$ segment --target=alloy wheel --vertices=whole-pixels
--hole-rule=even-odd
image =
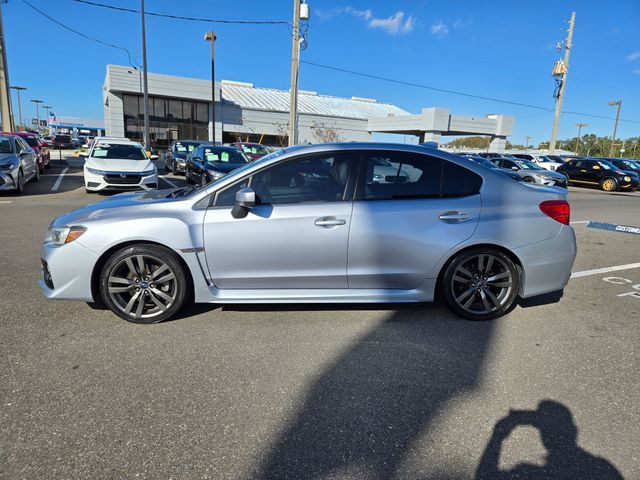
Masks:
[[[107,291],[110,298],[116,307],[127,316],[136,319],[151,319],[162,314],[168,310],[175,301],[178,291],[176,276],[170,266],[158,257],[147,254],[136,254],[121,259],[111,270],[108,275]]]
[[[602,186],[604,191],[613,191],[615,188],[615,181],[611,179],[606,179],[605,181],[604,179]]]
[[[457,267],[452,277],[450,286],[454,301],[462,310],[475,315],[485,315],[501,309],[510,299],[514,284],[513,274],[507,264],[501,259],[491,254],[479,254],[469,258]]]

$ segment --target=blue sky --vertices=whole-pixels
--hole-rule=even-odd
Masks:
[[[571,10],[577,11],[575,34],[564,109],[611,117],[616,113],[606,102],[623,99],[621,118],[640,122],[640,1],[620,0],[606,4],[598,0],[522,0],[397,1],[310,0],[312,15],[308,32],[308,48],[301,54],[304,60],[436,87],[553,108],[551,68],[559,56],[554,44],[565,37]],[[42,98],[60,115],[102,118],[102,88],[106,63],[128,64],[126,53],[85,40],[36,13],[21,0],[11,0],[3,9],[11,84],[29,88],[23,95],[24,116],[36,116],[29,98]],[[341,73],[302,64],[299,88],[332,95],[369,97],[392,103],[416,114],[423,107],[442,106],[458,114],[506,113],[517,117],[512,142],[524,142],[524,135],[532,135],[532,144],[549,139],[553,113],[453,95]],[[288,26],[216,25],[216,78],[251,82],[258,86],[288,89],[291,47]],[[208,24],[149,17],[146,21],[149,71],[208,79],[210,75],[209,48],[202,34],[213,27]],[[140,16],[80,4],[70,0],[27,0],[35,6],[76,30],[131,50],[134,63],[141,64]],[[146,0],[146,10],[195,17],[253,20],[291,20],[292,1],[166,0]],[[613,121],[566,114],[561,119],[560,139],[576,135],[576,121],[591,124],[582,131],[611,135]],[[621,122],[618,135],[623,137],[640,135],[640,123]],[[139,8],[137,0],[96,0],[122,7]]]

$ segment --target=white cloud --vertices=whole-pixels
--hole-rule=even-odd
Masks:
[[[439,37],[443,37],[449,33],[449,28],[443,21],[439,21],[431,25],[431,33]]]
[[[469,18],[465,19],[461,18],[457,18],[453,23],[453,28],[457,29],[461,29],[466,27],[472,24],[473,23],[473,19],[469,19]]]
[[[350,6],[346,6],[328,11],[323,11],[318,16],[322,19],[329,19],[342,14],[350,14],[365,21],[370,28],[380,29],[392,35],[401,34],[407,34],[414,30],[416,21],[412,15],[406,16],[403,11],[398,11],[386,18],[376,17],[371,9],[357,9]]]
[[[633,69],[633,73],[637,75],[640,75],[640,69],[635,69],[634,71]]]
[[[627,56],[626,58],[630,61],[634,61],[640,59],[640,51],[635,51]]]

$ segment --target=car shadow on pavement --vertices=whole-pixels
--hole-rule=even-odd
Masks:
[[[469,393],[478,387],[491,341],[499,322],[473,322],[461,320],[441,308],[434,306],[393,307],[396,309],[350,346],[315,377],[297,411],[270,445],[269,451],[253,472],[253,479],[288,479],[363,478],[388,479],[409,477],[403,470],[405,461],[414,454],[423,455],[417,446],[428,432],[432,422],[451,400]]]
[[[475,476],[475,480],[511,479],[544,480],[569,479],[617,480],[623,478],[620,472],[604,458],[597,457],[578,446],[577,442],[578,430],[570,410],[563,404],[550,400],[542,400],[536,410],[511,410],[509,414],[497,422],[480,462]],[[500,459],[503,443],[515,429],[521,426],[531,426],[539,431],[541,440],[548,453],[546,457],[546,462],[543,466],[524,463],[518,464],[510,470],[500,470]]]

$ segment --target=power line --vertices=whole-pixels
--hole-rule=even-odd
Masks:
[[[360,72],[338,67],[301,60],[300,62],[306,64],[318,67],[341,72],[359,76],[418,88],[461,96],[489,101],[545,111],[546,112],[553,112],[553,109],[546,107],[501,99],[452,90],[439,88],[417,83],[411,82]],[[569,114],[611,120],[615,118],[573,111],[564,111],[564,113]],[[634,120],[626,120],[620,119],[619,122],[636,123],[640,124],[640,121]]]
[[[145,9],[145,15],[159,17],[197,22],[230,24],[277,25],[281,24],[286,25],[290,25],[290,22],[286,21],[256,21],[234,20],[211,19],[165,14],[147,11]],[[104,8],[117,11],[140,14],[139,10],[115,6],[96,2],[88,0],[71,0],[79,3]]]
[[[46,13],[37,8],[26,0],[22,0],[23,2],[35,11],[61,27],[84,38],[102,45],[110,47],[124,51],[128,55],[129,65],[132,65],[131,60],[131,56],[129,50],[123,47],[109,43],[87,35],[72,28],[53,18]]]

